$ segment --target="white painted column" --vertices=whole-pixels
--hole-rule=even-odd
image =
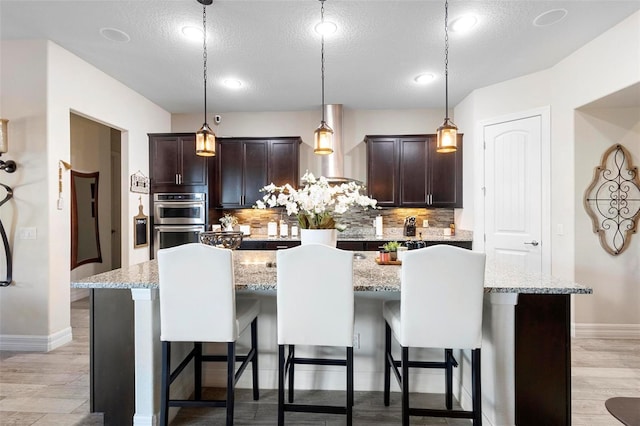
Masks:
[[[515,426],[515,308],[518,298],[518,293],[489,293],[484,300],[483,324],[482,363],[482,403],[484,420],[488,424],[495,426]]]
[[[131,289],[134,307],[135,359],[135,412],[133,420],[133,426],[156,426],[158,419],[160,394],[159,396],[161,369],[160,371],[161,360],[160,327],[158,289]]]

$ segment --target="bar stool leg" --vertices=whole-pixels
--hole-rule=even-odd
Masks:
[[[472,408],[474,415],[473,422],[473,426],[482,426],[482,403],[481,380],[481,349],[472,349]]]
[[[285,382],[285,349],[284,345],[279,345],[278,352],[278,418],[278,426],[284,426],[284,396],[285,392],[284,388]]]
[[[445,349],[445,361],[446,365],[445,372],[445,392],[446,408],[450,411],[452,408],[452,403],[453,397],[452,393],[453,381],[453,368],[452,359],[453,355],[452,353],[452,349]]]
[[[390,371],[391,367],[389,359],[391,351],[391,329],[388,323],[385,320],[385,342],[384,365],[384,405],[389,407],[390,403]]]
[[[347,413],[347,425],[350,426],[352,425],[353,410],[354,400],[354,386],[353,353],[353,347],[347,347],[347,363],[346,367],[347,371],[347,403],[346,407]]]
[[[288,365],[288,403],[294,403],[294,384],[295,362],[295,345],[289,345],[289,352],[288,359],[290,362]]]
[[[409,348],[402,346],[401,357],[401,368],[402,372],[401,374],[402,396],[402,422],[403,426],[409,426],[410,422],[409,407]]]
[[[251,346],[253,351],[252,366],[253,392],[253,400],[258,400],[259,398],[258,368],[258,345],[257,322],[257,317],[251,322]]]
[[[161,388],[161,399],[160,422],[160,426],[167,426],[168,422],[169,396],[169,390],[170,382],[169,384],[170,368],[170,355],[171,353],[170,342],[164,341],[162,343],[162,359]]]
[[[235,342],[228,342],[227,359],[227,387],[226,410],[226,426],[233,426],[234,412],[235,376]]]
[[[195,388],[194,397],[195,400],[202,400],[202,342],[194,342],[194,347],[195,351],[194,358],[194,384]]]

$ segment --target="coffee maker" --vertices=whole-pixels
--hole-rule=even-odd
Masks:
[[[410,216],[405,218],[404,227],[404,236],[411,237],[415,236],[416,234],[416,217]]]

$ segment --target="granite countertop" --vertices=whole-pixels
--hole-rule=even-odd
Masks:
[[[402,228],[391,228],[384,231],[382,237],[376,237],[372,231],[357,230],[353,231],[349,230],[337,233],[337,237],[338,241],[402,241],[411,240],[436,241],[473,241],[473,232],[465,230],[457,230],[454,236],[445,236],[443,232],[443,228],[418,228],[415,237],[404,237]],[[257,233],[242,237],[246,241],[299,241],[300,237],[270,237],[266,234]]]
[[[490,293],[570,294],[591,294],[592,289],[579,284],[553,277],[522,273],[506,265],[499,265],[488,259],[485,277],[485,292]],[[240,291],[276,291],[276,269],[275,265],[276,251],[234,251],[236,288]],[[152,260],[138,264],[88,277],[71,283],[71,288],[104,288],[109,289],[158,288],[157,260]],[[375,261],[376,252],[365,252],[366,259],[356,259],[354,263],[354,290],[370,292],[400,292],[400,277],[401,265],[378,265]]]

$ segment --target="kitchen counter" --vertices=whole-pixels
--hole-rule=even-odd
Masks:
[[[507,265],[497,265],[488,259],[485,277],[485,293],[560,294],[591,294],[593,290],[579,284],[549,276],[522,273]],[[272,266],[275,262],[276,251],[246,251],[234,251],[236,288],[241,291],[276,291],[276,268]],[[72,283],[73,288],[151,289],[157,289],[158,283],[157,260],[151,260],[146,262],[92,276]],[[376,252],[364,252],[365,259],[356,259],[354,263],[354,290],[368,292],[400,292],[400,265],[380,265],[375,262]]]
[[[483,316],[482,378],[483,422],[488,425],[515,425],[522,426],[538,424],[571,425],[570,305],[572,294],[592,294],[592,289],[579,284],[549,276],[523,273],[488,259],[485,280],[485,300]],[[92,301],[111,294],[130,292],[133,302],[134,329],[135,411],[133,425],[157,425],[160,378],[160,341],[157,261],[152,260],[125,268],[103,273],[73,282],[71,287],[92,289]],[[382,300],[400,299],[400,265],[378,265],[375,261],[376,252],[364,252],[366,258],[354,261],[355,329],[358,344],[354,347],[355,363],[355,390],[378,391],[382,389],[384,329],[381,308]],[[260,299],[261,309],[259,319],[260,341],[260,385],[264,390],[277,387],[276,336],[276,251],[234,251],[235,275],[238,296],[248,295]],[[301,389],[339,389],[344,386],[343,372],[323,369],[323,382],[317,382],[312,365],[299,374]],[[469,359],[466,352],[455,351],[461,366],[454,372],[454,393],[463,407],[468,408]],[[444,380],[438,373],[416,373],[416,392],[443,392]],[[224,380],[216,369],[205,369],[205,384],[212,386],[224,386]],[[109,400],[117,401],[123,396],[120,386],[117,391],[102,390]],[[101,339],[113,346],[112,335],[121,333],[109,329],[104,338],[92,335],[92,339]],[[105,320],[106,328],[113,328],[112,320]],[[238,387],[251,387],[241,379]],[[118,365],[103,368],[122,369],[121,361]],[[181,389],[190,389],[188,384],[182,384]],[[545,375],[538,374],[543,367]]]

